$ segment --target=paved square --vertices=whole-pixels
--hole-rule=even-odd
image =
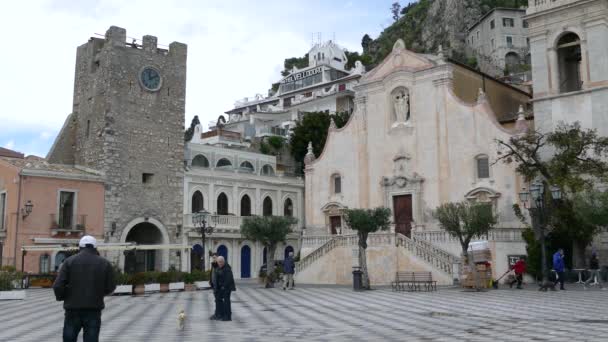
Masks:
[[[595,289],[589,291],[573,290],[569,291],[541,293],[533,290],[497,290],[481,293],[470,293],[455,289],[441,289],[437,292],[399,293],[384,289],[358,293],[344,287],[298,287],[295,291],[267,290],[246,283],[233,295],[233,322],[209,321],[213,306],[213,297],[209,291],[154,294],[143,297],[111,297],[106,299],[106,308],[103,312],[101,341],[340,341],[608,341],[608,292]],[[51,289],[31,289],[25,301],[0,302],[0,341],[59,341],[63,322],[62,303],[55,301]],[[184,331],[177,330],[177,313],[182,307],[187,313],[187,322]]]

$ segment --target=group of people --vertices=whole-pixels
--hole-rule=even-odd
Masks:
[[[553,270],[555,273],[555,277],[552,288],[553,290],[559,283],[560,287],[560,290],[565,290],[564,284],[565,280],[565,271],[564,250],[560,248],[552,257]],[[597,253],[593,251],[589,263],[589,277],[583,284],[584,289],[588,289],[588,287],[592,281],[596,281],[602,290],[606,290],[601,281],[599,259]],[[511,270],[515,275],[514,279],[509,282],[510,288],[517,282],[517,288],[522,290],[523,277],[526,272],[526,265],[525,260],[522,256],[511,268]]]

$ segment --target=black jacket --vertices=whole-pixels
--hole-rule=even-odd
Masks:
[[[589,269],[594,270],[598,270],[600,269],[599,265],[599,261],[597,257],[592,257],[590,260],[590,265]]]
[[[214,291],[218,292],[219,291],[223,292],[228,291],[236,291],[236,289],[233,274],[230,266],[226,263],[222,268],[219,267],[214,270],[212,282]]]
[[[104,296],[111,294],[116,289],[112,266],[107,260],[97,255],[95,249],[86,247],[82,249],[79,253],[66,259],[60,268],[59,274],[53,285],[54,291],[57,301],[64,301],[64,309],[98,309],[100,310],[104,308]]]

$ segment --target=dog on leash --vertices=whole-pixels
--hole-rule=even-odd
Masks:
[[[184,328],[186,317],[184,310],[182,309],[178,314],[178,328],[179,330],[183,330]]]

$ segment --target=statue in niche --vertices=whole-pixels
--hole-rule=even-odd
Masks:
[[[395,112],[395,116],[396,122],[407,122],[410,118],[409,100],[409,96],[405,90],[399,90],[394,96],[394,104],[393,102]]]

